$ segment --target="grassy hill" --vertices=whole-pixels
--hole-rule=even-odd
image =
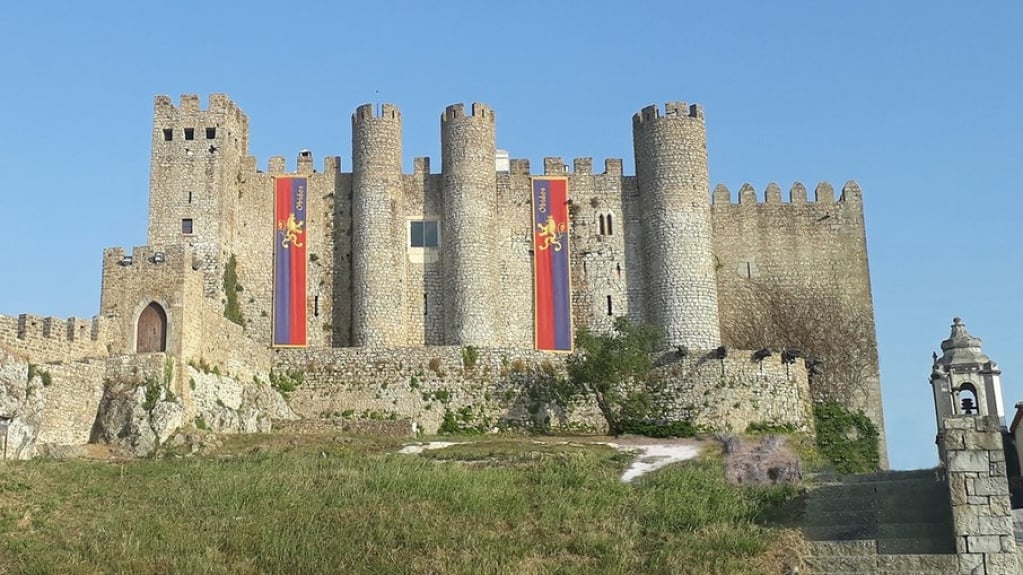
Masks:
[[[727,484],[717,449],[708,444],[706,457],[670,466],[625,485],[618,478],[634,456],[602,445],[525,437],[477,438],[470,443],[415,455],[397,454],[398,440],[302,436],[231,436],[223,446],[206,455],[182,458],[172,453],[150,459],[129,461],[41,460],[0,464],[0,574],[103,573],[273,574],[355,573],[394,574],[589,574],[618,573],[779,574],[801,541],[796,532],[763,527],[763,521],[797,493],[793,488],[739,488]]]

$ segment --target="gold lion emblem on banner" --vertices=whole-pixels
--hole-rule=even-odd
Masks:
[[[278,221],[278,228],[281,232],[282,240],[281,244],[284,249],[288,249],[290,244],[296,247],[303,247],[303,244],[299,242],[299,236],[304,233],[303,228],[304,222],[297,221],[294,213],[290,213],[287,221]]]
[[[553,247],[554,251],[561,251],[562,247],[560,231],[565,232],[565,225],[558,226],[553,216],[549,216],[547,222],[542,224],[537,224],[539,240],[536,248],[542,251]]]

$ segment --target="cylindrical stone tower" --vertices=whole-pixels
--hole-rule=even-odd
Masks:
[[[352,198],[352,326],[353,346],[386,347],[400,347],[405,345],[405,260],[404,256],[405,236],[404,203],[401,174],[402,137],[400,112],[396,106],[385,104],[381,106],[380,115],[376,117],[373,104],[359,106],[352,118],[353,187]]]
[[[716,274],[712,250],[712,227],[710,211],[706,135],[702,108],[679,102],[666,103],[663,118],[657,106],[650,106],[633,116],[633,135],[645,256],[647,320],[662,329],[662,345],[707,349],[720,345]]]
[[[468,117],[461,103],[447,107],[441,119],[444,210],[444,226],[441,240],[444,273],[447,344],[492,347],[500,344],[498,334],[494,331],[498,272],[494,232],[496,208],[496,159],[495,118],[491,108],[475,102]]]

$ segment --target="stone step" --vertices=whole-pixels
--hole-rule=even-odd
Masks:
[[[838,541],[875,540],[877,533],[877,525],[808,525],[803,527],[804,538],[811,541]]]
[[[880,555],[904,555],[908,554],[921,555],[934,555],[955,554],[954,534],[949,532],[945,537],[932,537],[916,538],[912,537],[892,538],[878,538],[877,543],[877,550]]]
[[[808,481],[812,483],[866,483],[882,481],[898,481],[924,479],[940,480],[944,475],[938,469],[930,469],[890,471],[878,472],[867,474],[844,475],[833,473],[821,473],[808,477]]]
[[[954,534],[952,522],[943,522],[903,523],[890,523],[877,525],[876,538],[880,541],[884,539],[917,538],[947,538],[950,542],[954,540]]]
[[[934,516],[935,509],[941,509],[950,512],[951,507],[947,493],[943,490],[925,490],[908,495],[880,494],[871,494],[852,497],[846,496],[823,497],[812,495],[806,499],[805,508],[807,514],[822,513],[837,511],[874,511],[897,514],[902,513],[912,514],[921,512],[929,517]]]
[[[832,484],[815,487],[808,492],[808,497],[812,499],[823,498],[848,498],[890,496],[911,497],[915,494],[924,493],[936,493],[948,490],[945,484],[928,479],[914,479],[896,482],[873,482],[846,484]]]
[[[938,550],[937,543],[932,542],[936,547],[928,548],[922,552],[890,553],[884,552],[878,553],[877,542],[869,540],[833,541],[808,541],[805,573],[821,575],[856,574],[879,574],[920,575],[958,573],[958,561],[950,541],[944,544],[945,551]],[[903,541],[902,549],[909,550],[921,547],[920,542],[912,544]],[[888,540],[891,545],[898,540]],[[890,550],[896,550],[894,544]]]
[[[827,511],[807,509],[802,523],[807,526],[813,526],[844,525],[848,526],[867,525],[872,525],[877,523],[877,515],[875,511],[871,510],[833,510]]]
[[[888,505],[879,505],[876,514],[876,519],[879,524],[896,523],[921,523],[925,522],[936,523],[950,523],[952,519],[951,505],[946,500],[938,499],[925,506],[906,506],[896,503]]]
[[[864,540],[832,541],[808,541],[808,555],[820,557],[837,556],[841,556],[876,555],[877,551],[876,545],[876,541],[872,539]]]

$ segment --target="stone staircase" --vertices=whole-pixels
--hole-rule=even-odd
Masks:
[[[819,575],[875,574],[880,575],[943,575],[958,572],[951,507],[946,483],[938,478],[934,470],[919,470],[880,473],[852,476],[818,476],[807,496],[803,530],[808,543],[807,572]]]

